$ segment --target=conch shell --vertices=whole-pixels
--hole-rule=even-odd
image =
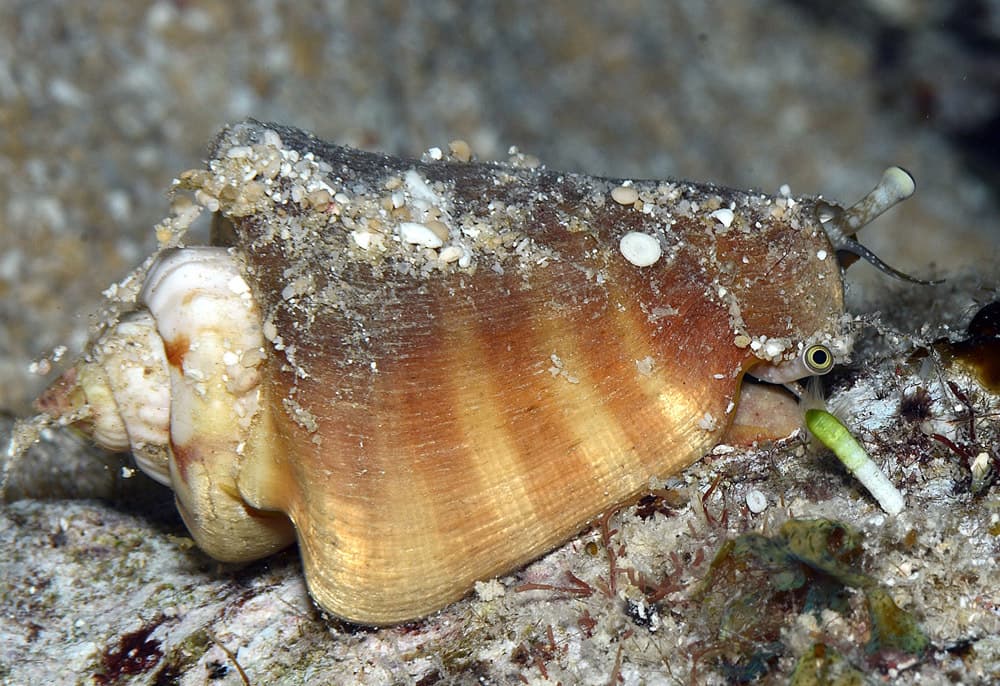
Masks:
[[[826,370],[845,359],[850,347],[838,250],[853,250],[855,230],[913,191],[898,169],[856,208],[678,181],[621,181],[550,171],[515,153],[509,163],[470,163],[467,146],[456,143],[449,155],[433,149],[419,162],[326,144],[298,130],[248,121],[221,132],[206,169],[186,172],[176,184],[216,214],[216,236],[229,246],[165,249],[134,277],[143,285],[131,312],[113,323],[38,403],[45,413],[81,427],[109,449],[132,449],[141,468],[174,489],[180,511],[197,544],[211,556],[230,561],[259,559],[298,540],[310,592],[321,607],[352,622],[379,625],[420,618],[465,594],[475,582],[508,572],[573,536],[599,513],[644,491],[652,479],[678,472],[723,440],[736,412],[745,373],[778,382]]]

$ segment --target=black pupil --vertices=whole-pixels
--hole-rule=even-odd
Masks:
[[[827,365],[829,360],[827,352],[821,348],[812,350],[811,361],[815,367],[823,367]]]

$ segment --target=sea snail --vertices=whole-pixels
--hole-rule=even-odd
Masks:
[[[838,253],[852,252],[882,264],[853,240],[857,230],[914,190],[910,176],[893,167],[869,196],[849,210],[813,198],[794,199],[678,181],[623,181],[549,171],[516,154],[507,163],[471,163],[463,143],[412,161],[328,144],[294,129],[247,120],[220,133],[206,169],[185,172],[175,184],[214,214],[222,247],[165,248],[133,276],[141,286],[132,311],[117,318],[38,403],[47,416],[77,425],[110,450],[132,450],[141,469],[174,489],[179,510],[197,544],[215,559],[233,561],[261,558],[298,540],[310,591],[321,608],[352,622],[379,625],[421,618],[464,595],[476,581],[506,573],[573,536],[595,515],[642,492],[653,478],[678,472],[723,440],[735,414],[744,374],[779,383],[826,370],[847,357],[851,343]]]

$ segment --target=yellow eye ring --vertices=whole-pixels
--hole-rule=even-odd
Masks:
[[[805,349],[802,356],[802,360],[807,369],[813,374],[820,375],[828,373],[834,367],[834,358],[831,350],[826,346],[819,344],[814,344]]]

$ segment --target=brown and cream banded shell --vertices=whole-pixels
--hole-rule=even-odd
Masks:
[[[652,480],[681,470],[722,441],[733,423],[745,373],[780,382],[827,369],[850,352],[838,250],[851,249],[859,211],[869,219],[913,190],[899,173],[889,178],[889,198],[850,212],[816,199],[779,197],[680,181],[622,181],[551,171],[516,153],[505,163],[470,162],[467,145],[431,151],[418,162],[324,143],[298,130],[247,121],[220,134],[206,168],[182,174],[176,185],[215,214],[216,239],[225,247],[165,249],[139,273],[135,311],[110,327],[39,403],[50,415],[70,418],[111,448],[133,448],[141,467],[175,489],[180,510],[197,544],[219,560],[254,560],[298,540],[310,591],[319,605],[339,617],[365,624],[389,624],[425,616],[466,593],[475,582],[508,572],[571,537],[601,512],[641,493]],[[195,212],[176,202],[176,217],[160,226],[164,239],[175,243]]]

